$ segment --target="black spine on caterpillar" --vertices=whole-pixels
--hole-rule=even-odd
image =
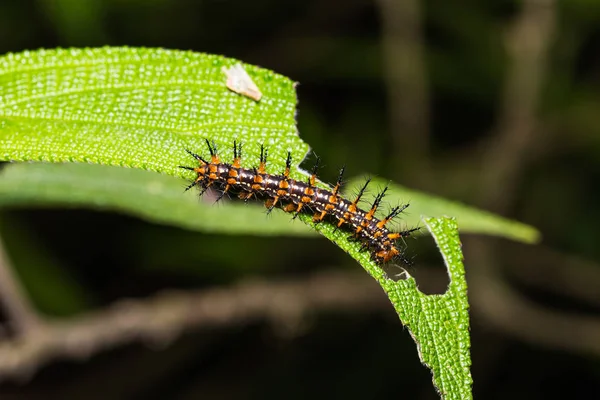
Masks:
[[[264,201],[269,212],[277,206],[286,212],[294,214],[294,218],[301,213],[313,213],[313,222],[318,223],[325,220],[334,221],[337,228],[348,229],[352,234],[352,238],[362,243],[362,248],[369,251],[373,260],[380,265],[397,260],[409,265],[410,263],[396,245],[398,239],[409,236],[420,228],[415,228],[397,232],[390,231],[385,225],[406,209],[408,204],[393,208],[384,219],[378,219],[375,214],[388,188],[377,195],[370,209],[366,211],[359,208],[358,204],[366,190],[370,180],[367,180],[352,202],[344,198],[339,193],[342,185],[344,168],[341,169],[336,185],[330,189],[316,187],[318,160],[307,182],[290,178],[292,159],[288,152],[285,171],[278,175],[269,174],[266,170],[268,150],[261,146],[260,162],[257,168],[241,168],[241,144],[234,142],[234,158],[231,164],[221,162],[215,144],[206,141],[211,157],[209,161],[188,150],[189,154],[197,160],[199,165],[195,167],[180,166],[196,173],[197,177],[185,190],[199,185],[202,194],[211,187],[220,190],[219,201],[225,194],[234,194],[247,201],[252,198]]]

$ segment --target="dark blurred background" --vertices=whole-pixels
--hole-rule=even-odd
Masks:
[[[416,189],[459,200],[538,227],[544,238],[539,245],[525,245],[487,237],[463,237],[471,310],[474,396],[481,399],[592,398],[600,396],[600,248],[596,231],[600,220],[600,3],[594,0],[452,1],[387,0],[255,1],[213,0],[5,0],[0,3],[0,53],[47,47],[115,45],[154,46],[222,54],[265,67],[300,81],[298,122],[301,136],[326,163],[321,172],[322,180],[334,182],[339,166],[346,163],[349,175],[375,174]],[[220,398],[373,398],[437,399],[428,370],[420,365],[415,347],[378,285],[349,257],[325,239],[218,237],[148,224],[127,216],[81,210],[2,210],[2,228],[5,247],[19,279],[13,290],[23,287],[31,304],[12,304],[11,294],[3,293],[2,346],[14,346],[26,336],[32,346],[24,356],[0,359],[1,399],[82,398]],[[410,242],[411,251],[417,255],[413,273],[424,291],[443,292],[447,278],[429,237]],[[35,344],[49,340],[48,325],[58,340],[68,344],[55,353]]]

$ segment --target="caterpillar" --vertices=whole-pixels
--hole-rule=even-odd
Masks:
[[[185,149],[198,163],[196,167],[178,166],[196,174],[196,178],[186,187],[186,191],[196,186],[200,187],[200,197],[211,187],[219,190],[218,201],[228,194],[233,194],[246,201],[254,198],[264,201],[269,213],[276,207],[293,214],[293,219],[302,213],[312,213],[314,222],[332,221],[339,228],[346,229],[352,233],[351,239],[361,242],[361,250],[369,251],[372,259],[376,264],[381,265],[398,260],[409,266],[410,262],[395,243],[398,239],[409,236],[420,228],[414,228],[396,232],[391,231],[385,226],[406,209],[409,204],[393,207],[385,217],[380,219],[374,216],[388,188],[384,188],[375,198],[372,205],[368,211],[359,208],[358,204],[365,193],[370,182],[368,178],[352,202],[341,196],[340,192],[343,182],[344,166],[340,171],[337,182],[333,188],[325,189],[316,186],[319,157],[307,182],[290,178],[292,159],[291,151],[287,153],[285,170],[279,176],[266,172],[268,150],[261,145],[259,165],[253,168],[245,168],[241,167],[242,153],[242,145],[235,140],[233,144],[233,160],[230,164],[222,162],[217,152],[216,145],[205,139],[210,155],[210,161],[189,150]]]

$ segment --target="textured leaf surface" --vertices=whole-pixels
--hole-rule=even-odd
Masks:
[[[266,144],[270,154],[268,170],[275,173],[283,170],[286,151],[292,151],[296,167],[308,151],[308,145],[298,138],[295,121],[296,97],[293,81],[264,69],[242,64],[264,95],[259,103],[229,91],[222,67],[237,64],[236,60],[198,53],[157,49],[102,48],[28,52],[0,57],[0,156],[1,160],[66,162],[70,161],[140,168],[189,179],[194,175],[179,169],[177,165],[194,165],[194,160],[184,152],[186,148],[207,155],[204,138],[214,140],[220,148],[223,159],[230,161],[232,140],[242,140],[245,145],[244,167],[256,166],[260,144]],[[248,234],[307,234],[311,229],[290,221],[289,216],[279,213],[268,219],[256,207],[234,204],[204,207],[192,193],[183,194],[183,181],[167,176],[135,170],[83,164],[60,165],[25,164],[7,166],[0,176],[0,206],[41,206],[59,204],[109,209],[130,213],[149,220],[193,229]],[[412,278],[397,282],[390,280],[369,258],[368,253],[359,252],[359,244],[347,241],[347,232],[335,231],[329,223],[314,227],[348,252],[380,283],[392,301],[400,317],[415,338],[423,361],[432,369],[436,386],[446,398],[470,398],[469,345],[466,291],[459,241],[454,220],[441,218],[425,220],[443,254],[451,276],[451,283],[447,293],[440,296],[426,296],[419,292]],[[488,233],[530,242],[537,239],[537,231],[466,207],[394,186],[386,200],[391,203],[411,202],[411,208],[403,223],[414,226],[421,214],[430,216],[457,215],[464,231]],[[298,179],[304,173],[294,168],[292,175]]]
[[[309,148],[297,135],[294,116],[296,100],[293,81],[270,71],[243,64],[264,95],[259,103],[227,90],[223,67],[237,64],[236,60],[219,56],[190,52],[140,48],[100,48],[89,49],[46,50],[6,55],[0,59],[0,151],[3,160],[75,161],[143,168],[190,179],[194,176],[177,165],[193,165],[193,161],[183,150],[187,148],[206,156],[205,138],[216,141],[225,160],[231,159],[231,143],[236,139],[245,143],[244,167],[257,165],[260,144],[267,144],[269,151],[269,171],[282,171],[287,151],[292,151],[296,167],[304,157]],[[463,231],[494,234],[525,241],[535,241],[538,233],[532,228],[448,201],[393,185],[387,200],[391,203],[412,202],[404,221],[409,225],[416,225],[421,215],[459,215]],[[65,169],[48,169],[48,176],[57,172],[65,190],[69,181],[70,190],[46,196],[48,189],[40,181],[41,167],[34,167],[32,178],[35,188],[28,186],[26,170],[20,173],[21,187],[18,178],[4,184],[5,191],[15,191],[10,201],[16,202],[20,191],[29,204],[36,202],[35,187],[40,187],[36,203],[49,202],[99,205],[85,191],[96,196],[98,192],[113,186],[101,178],[92,192],[93,182],[80,182],[77,178],[85,178],[85,172],[78,174],[75,166]],[[160,222],[201,229],[203,224],[183,221],[177,207],[161,207],[160,201],[153,209],[162,211],[145,217]],[[107,197],[103,205],[125,211],[129,209],[123,204],[109,204],[119,197],[117,192]],[[120,188],[133,183],[136,172],[130,172],[127,185],[113,171],[107,176],[121,182]],[[144,196],[144,203],[153,202],[153,196]],[[293,170],[294,177],[302,177],[302,172]],[[384,186],[383,181],[375,180],[374,185]],[[164,216],[173,212],[178,213],[179,217]],[[351,193],[353,184],[344,192]]]
[[[0,134],[2,159],[22,161],[29,160],[61,162],[74,161],[134,167],[183,176],[177,166],[191,162],[184,149],[205,149],[203,138],[209,138],[228,151],[234,138],[243,139],[248,154],[257,154],[260,144],[268,144],[272,159],[283,159],[289,149],[302,158],[309,147],[298,138],[295,122],[296,99],[293,81],[267,70],[242,64],[263,93],[262,101],[256,102],[227,90],[223,67],[234,65],[239,61],[219,56],[190,52],[140,48],[98,48],[89,49],[45,50],[8,55],[0,58]]]
[[[367,252],[357,252],[355,248],[349,245],[346,239],[347,234],[335,230],[330,225],[318,224],[317,229],[332,239],[341,247],[348,251],[382,287],[392,302],[403,324],[408,328],[418,347],[421,361],[431,369],[434,383],[443,398],[452,399],[471,399],[470,346],[467,288],[460,240],[458,234],[458,226],[455,219],[444,217],[440,218],[427,218],[423,221],[436,242],[446,264],[450,278],[450,284],[445,295],[426,295],[419,291],[415,280],[402,270],[398,269],[399,273],[406,274],[407,279],[397,281],[390,279],[384,271],[371,261]]]
[[[472,379],[470,372],[470,345],[467,288],[463,263],[463,258],[456,220],[448,218],[428,218],[423,221],[433,236],[446,264],[450,277],[450,282],[447,292],[442,295],[425,295],[417,290],[415,281],[411,278],[404,281],[395,282],[383,276],[376,270],[369,271],[377,279],[388,295],[405,326],[409,329],[418,347],[421,360],[432,370],[434,382],[443,398],[452,399],[468,399],[472,397],[471,392]]]

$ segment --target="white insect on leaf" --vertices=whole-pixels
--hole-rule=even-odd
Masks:
[[[258,88],[241,64],[235,64],[229,68],[223,67],[222,71],[226,74],[227,78],[226,84],[227,88],[234,92],[250,98],[256,101],[260,101],[262,94]]]

